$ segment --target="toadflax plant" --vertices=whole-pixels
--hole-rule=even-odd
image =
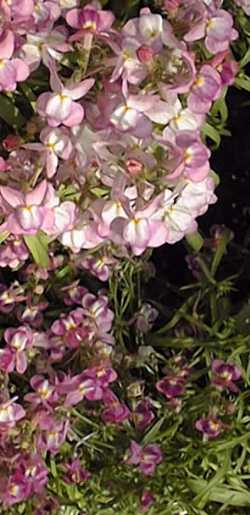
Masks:
[[[139,2],[125,2],[117,18],[108,2],[68,0],[0,0],[0,116],[2,123],[0,173],[0,506],[2,514],[136,515],[140,513],[175,515],[235,514],[231,509],[250,507],[250,498],[246,488],[249,477],[248,453],[249,417],[246,405],[249,365],[245,353],[245,335],[238,335],[233,312],[227,321],[221,320],[221,299],[230,296],[234,278],[218,278],[218,267],[232,236],[225,228],[215,228],[211,240],[204,241],[198,230],[197,220],[216,200],[217,174],[210,169],[211,143],[218,145],[225,130],[227,111],[225,97],[229,86],[245,87],[247,80],[243,70],[250,54],[237,53],[238,35],[243,38],[248,2],[166,0],[139,6]],[[185,286],[170,315],[156,293],[147,297],[147,286],[155,273],[149,259],[152,249],[184,239],[195,252],[187,257],[187,265],[196,283]]]

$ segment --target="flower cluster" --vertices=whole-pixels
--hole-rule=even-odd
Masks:
[[[207,6],[201,1],[195,3],[177,2],[174,9],[169,5],[171,23],[158,14],[154,14],[147,8],[142,9],[138,17],[130,20],[118,30],[112,12],[104,11],[96,2],[82,7],[55,2],[37,6],[31,1],[4,3],[0,50],[1,67],[0,80],[2,90],[13,95],[19,82],[26,80],[35,112],[34,120],[29,121],[27,135],[8,147],[9,153],[1,163],[4,172],[0,195],[2,222],[1,229],[6,236],[1,266],[18,266],[27,258],[22,243],[26,236],[33,235],[35,247],[40,234],[45,234],[51,247],[56,239],[73,253],[98,251],[97,257],[83,256],[83,266],[105,281],[108,276],[108,266],[118,246],[136,255],[165,243],[173,244],[197,228],[196,218],[204,213],[210,204],[215,202],[215,180],[209,165],[210,152],[201,137],[202,126],[212,104],[234,80],[238,67],[228,47],[237,36],[230,13],[211,2]],[[49,83],[37,97],[30,85],[40,66],[46,66]],[[196,40],[202,41],[205,58],[196,47]],[[79,70],[74,70],[72,63],[73,58],[78,58]]]
[[[134,330],[136,349],[152,328],[158,316],[158,309],[146,301],[138,304],[128,320],[122,320],[131,299],[119,291],[119,278],[132,294],[133,270],[129,269],[148,249],[175,243],[197,231],[197,220],[215,201],[216,174],[210,168],[210,151],[203,130],[212,107],[233,83],[239,67],[229,47],[237,37],[233,17],[220,1],[165,0],[164,14],[156,14],[148,8],[141,9],[137,16],[122,24],[96,0],[89,4],[75,0],[0,0],[0,86],[1,98],[13,105],[15,133],[9,133],[1,143],[0,172],[0,320],[1,324],[0,369],[0,504],[6,512],[19,503],[29,502],[35,515],[58,512],[59,507],[55,484],[58,477],[64,489],[78,501],[74,488],[91,482],[97,470],[101,470],[103,449],[119,449],[117,461],[126,479],[136,473],[141,511],[146,511],[154,503],[155,495],[150,482],[168,453],[149,430],[158,417],[178,415],[193,371],[186,358],[177,356],[169,367],[164,356],[164,369],[155,365],[154,348],[145,346],[126,355],[123,336]],[[216,392],[237,393],[241,370],[232,363],[214,359],[211,383]],[[192,424],[207,437],[217,437],[225,425],[211,413]],[[112,307],[108,289],[98,289],[115,278],[117,282]],[[20,97],[27,108],[27,119],[18,126],[18,113],[23,119]],[[137,366],[151,375],[150,386],[146,385],[141,372],[137,375]],[[112,495],[112,469],[111,478],[104,486]],[[247,2],[237,1],[245,11],[249,10]]]

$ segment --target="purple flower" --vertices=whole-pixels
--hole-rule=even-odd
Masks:
[[[72,484],[81,484],[88,480],[91,476],[90,472],[83,467],[79,459],[73,459],[71,462],[64,465],[64,470],[65,468],[66,473],[64,476],[64,481],[67,483]]]
[[[78,348],[82,342],[87,338],[90,332],[90,328],[88,326],[85,321],[84,310],[80,308],[75,309],[77,310],[72,311],[68,314],[62,314],[60,319],[55,321],[51,326],[51,330],[54,335],[62,337],[66,345],[70,348]]]
[[[61,446],[62,446],[66,439],[69,428],[69,421],[65,419],[58,420],[53,417],[45,412],[42,412],[38,415],[37,420],[41,431],[37,435],[37,443],[36,441],[37,448],[45,451],[49,451],[53,454],[59,452]]]
[[[170,374],[166,376],[161,380],[156,383],[156,387],[158,391],[162,393],[169,401],[173,398],[178,397],[184,394],[185,392],[185,382],[186,382],[184,377],[178,376],[171,374],[170,376]]]
[[[7,506],[11,506],[17,503],[19,503],[25,500],[29,497],[30,493],[30,489],[29,484],[22,472],[17,471],[10,475],[5,491],[0,493],[1,501]]]
[[[155,500],[155,497],[152,492],[148,490],[144,490],[141,496],[140,501],[140,511],[144,513],[147,512],[150,507],[151,507]]]
[[[44,462],[38,454],[34,454],[30,456],[23,457],[18,464],[17,470],[18,470],[21,476],[22,473],[29,488],[30,494],[34,493],[38,493],[40,494],[43,490],[48,480],[48,470]]]
[[[137,465],[140,472],[147,476],[148,475],[150,476],[154,474],[157,465],[162,462],[163,456],[160,447],[156,444],[150,444],[143,447],[133,440],[132,440],[130,445],[129,452],[129,457],[124,461],[129,464]]]
[[[26,352],[32,347],[33,341],[33,333],[29,328],[24,326],[20,326],[19,328],[9,328],[5,331],[4,336],[7,346],[3,349],[0,350],[0,369],[4,370],[7,372],[12,372],[15,368],[18,373],[22,374],[26,371],[28,364]]]
[[[35,408],[39,405],[43,405],[48,407],[59,398],[55,390],[55,387],[48,382],[50,381],[43,376],[36,375],[31,378],[30,383],[31,386],[36,393],[29,393],[25,395],[25,400],[31,403]]]
[[[212,384],[216,386],[217,388],[222,389],[227,389],[235,393],[239,392],[239,388],[234,384],[234,381],[238,381],[241,377],[241,370],[233,363],[215,359],[212,364]]]
[[[110,384],[117,379],[117,373],[111,368],[102,366],[85,369],[83,373],[68,379],[67,378],[59,384],[57,389],[60,394],[66,393],[65,406],[70,406],[80,403],[83,399],[87,399],[91,401],[102,399],[106,390]]]
[[[118,424],[123,422],[129,418],[130,412],[128,408],[125,404],[120,402],[116,395],[109,389],[105,391],[103,396],[103,400],[105,407],[104,411],[102,413],[102,419],[105,423]]]
[[[219,435],[224,427],[224,425],[222,421],[216,417],[211,415],[207,416],[209,417],[204,417],[202,418],[197,420],[195,424],[196,429],[201,432],[206,439],[210,439],[215,438]]]
[[[91,320],[93,320],[96,325],[102,332],[106,332],[110,331],[112,325],[113,317],[114,319],[114,314],[108,307],[109,302],[107,297],[99,294],[98,296],[88,293],[83,296],[82,301],[83,311],[85,315]]]
[[[144,431],[146,427],[148,427],[151,423],[154,420],[155,416],[152,410],[152,406],[151,402],[147,399],[138,402],[132,414],[132,418],[137,430],[142,431]]]
[[[21,420],[25,415],[25,411],[22,407],[22,406],[16,403],[17,397],[14,397],[14,398],[5,402],[0,404],[0,426],[1,430],[7,430],[10,428],[14,427],[17,421]]]

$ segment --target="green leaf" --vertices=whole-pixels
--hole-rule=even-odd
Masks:
[[[245,492],[232,489],[229,488],[227,484],[220,487],[217,487],[214,485],[212,490],[208,494],[208,501],[213,502],[221,503],[222,504],[227,503],[227,505],[232,506],[241,507],[245,506],[250,507],[250,493],[246,488]],[[199,494],[201,490],[206,490],[209,486],[209,482],[202,480],[198,480],[188,479],[188,485],[192,490],[195,493]]]
[[[0,94],[0,118],[1,118],[10,126],[14,128],[18,128],[22,127],[25,123],[25,119],[16,106],[15,107],[14,99],[10,99],[10,98],[3,94]]]
[[[49,242],[48,238],[45,234],[40,231],[35,235],[28,235],[24,236],[24,240],[33,257],[33,258],[37,265],[44,268],[48,267],[49,262],[48,251],[48,242]]]
[[[8,237],[10,233],[8,232],[10,231],[5,231],[2,233],[0,233],[0,244],[4,242]]]
[[[217,271],[221,261],[226,251],[228,243],[231,241],[232,237],[232,233],[229,229],[225,229],[224,233],[222,235],[219,240],[219,244],[218,245],[212,262],[211,269],[211,273],[213,277],[214,277]]]
[[[250,92],[250,77],[247,76],[247,75],[243,75],[245,76],[237,77],[234,83],[236,87],[240,88],[238,89],[243,89]]]
[[[216,188],[220,183],[220,179],[219,175],[215,172],[216,171],[210,170],[209,174],[212,178],[214,180]]]
[[[228,110],[226,102],[224,96],[223,96],[214,102],[211,112],[211,117],[214,118],[218,117],[218,114],[220,118],[220,122],[223,126],[226,122],[228,117]]]
[[[221,138],[219,133],[217,129],[210,124],[209,123],[205,123],[202,128],[203,137],[204,135],[206,139],[207,137],[215,143],[214,148],[216,149],[220,146]]]
[[[185,238],[188,244],[195,252],[199,252],[202,247],[204,243],[204,239],[203,238],[199,232],[197,232],[190,234],[186,235],[186,237]]]
[[[242,59],[241,59],[240,63],[240,67],[243,68],[250,62],[250,46]]]

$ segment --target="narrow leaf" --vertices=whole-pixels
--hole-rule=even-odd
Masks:
[[[19,128],[23,126],[25,122],[25,119],[18,109],[15,105],[13,100],[7,97],[6,95],[0,94],[0,118],[1,118],[10,126],[15,128]]]
[[[47,267],[49,263],[48,250],[48,239],[43,233],[39,232],[35,235],[28,235],[24,236],[24,240],[33,257],[33,258],[37,265],[38,265],[45,268]]]

